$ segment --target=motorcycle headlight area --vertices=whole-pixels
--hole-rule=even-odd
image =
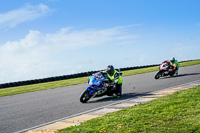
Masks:
[[[100,83],[100,81],[94,81],[93,84],[95,85],[99,85]]]
[[[89,85],[93,85],[93,82],[91,81],[90,80]]]
[[[91,81],[90,79],[89,85],[97,85],[97,87],[100,83],[100,81]]]

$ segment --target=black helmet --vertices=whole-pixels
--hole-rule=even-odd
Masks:
[[[113,76],[114,72],[114,67],[112,65],[108,65],[107,68],[107,73],[111,76]]]
[[[173,63],[175,62],[175,58],[173,57],[169,60]]]

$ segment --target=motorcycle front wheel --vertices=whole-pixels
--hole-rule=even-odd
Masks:
[[[80,98],[80,102],[85,103],[92,97],[89,95],[89,91],[87,90],[85,90],[82,94]]]
[[[155,79],[159,79],[160,78],[162,73],[161,72],[160,70],[155,76]]]

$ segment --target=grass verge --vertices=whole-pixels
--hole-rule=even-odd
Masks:
[[[200,133],[200,87],[199,85],[198,87],[191,89],[175,93],[171,95],[165,96],[158,99],[131,107],[112,113],[106,115],[102,117],[96,118],[83,123],[82,122],[80,126],[70,127],[66,129],[59,132],[60,133],[99,133],[103,132],[116,133],[139,133],[137,132],[144,133],[178,133],[182,132],[187,133]]]
[[[12,87],[8,88],[0,89],[0,97],[12,95],[24,93],[30,92],[43,90],[55,88],[67,86],[74,85],[78,84],[85,83],[88,81],[88,77],[81,77],[83,78],[66,79],[67,80],[56,81],[44,83],[29,85],[24,86]],[[122,71],[123,75],[123,76],[127,76],[139,74],[151,72],[156,71],[158,71],[158,66],[154,66],[156,67],[151,67],[138,69],[125,71]],[[194,65],[200,64],[200,60],[194,60],[196,61],[192,61],[184,62],[180,63],[180,67],[182,67]]]

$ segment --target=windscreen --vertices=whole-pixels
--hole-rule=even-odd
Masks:
[[[95,74],[95,80],[102,79],[103,77],[103,75],[99,72]]]
[[[163,67],[167,67],[168,65],[168,63],[164,63],[163,66]]]

